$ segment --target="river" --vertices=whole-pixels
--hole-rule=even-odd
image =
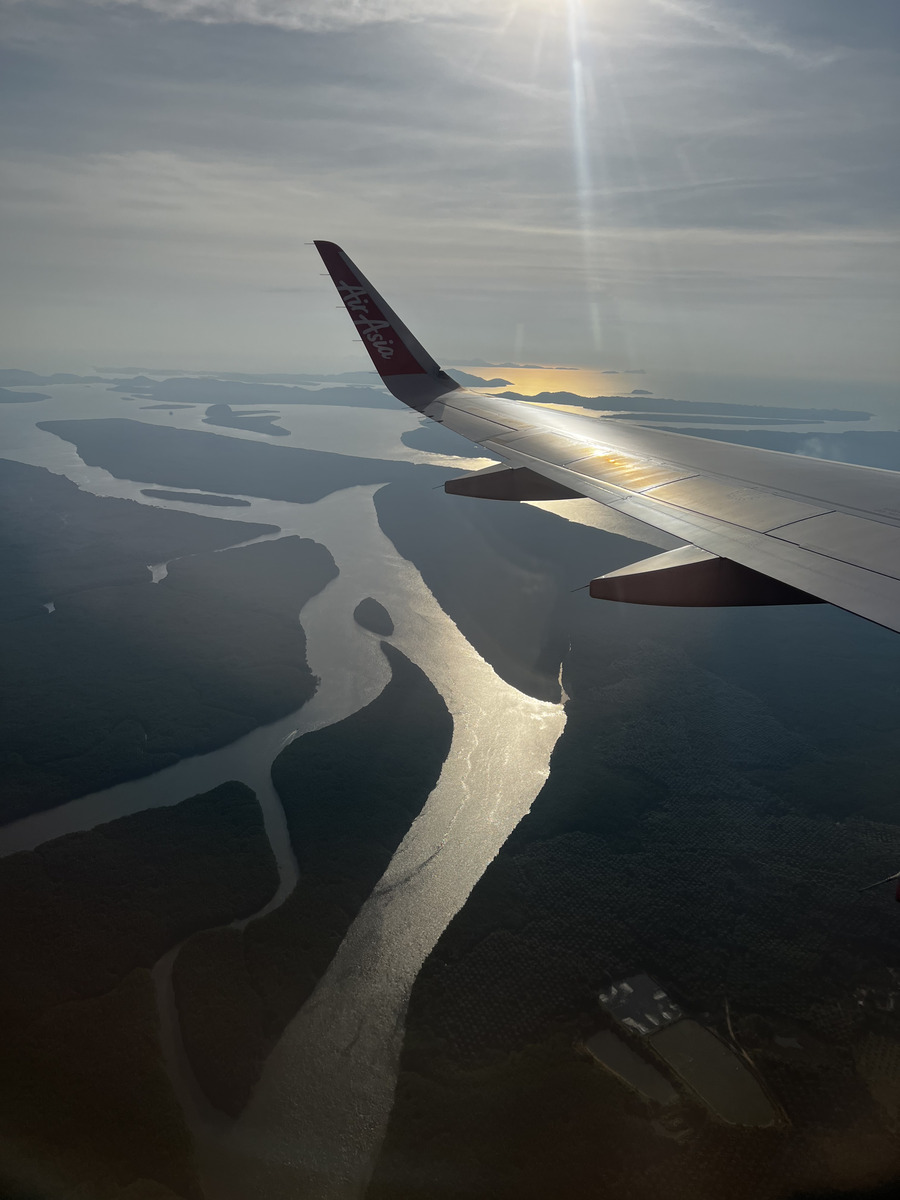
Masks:
[[[361,598],[372,595],[388,608],[396,625],[393,643],[427,673],[455,719],[452,744],[439,781],[369,900],[360,912],[318,987],[277,1044],[246,1112],[233,1124],[211,1109],[194,1081],[181,1047],[171,987],[172,950],[155,967],[164,1050],[174,1087],[196,1140],[202,1179],[209,1200],[239,1200],[252,1196],[359,1197],[365,1189],[389,1117],[409,990],[428,952],[546,780],[552,750],[565,724],[564,707],[530,699],[501,680],[446,616],[411,563],[399,556],[378,525],[372,498],[376,487],[355,487],[304,506],[249,497],[250,507],[219,512],[230,519],[276,523],[281,533],[313,538],[329,547],[341,574],[302,610],[310,666],[322,681],[314,698],[302,709],[219,750],[9,825],[0,834],[0,852],[8,853],[148,807],[171,804],[230,779],[241,779],[256,791],[279,870],[279,889],[262,912],[277,906],[293,889],[297,870],[280,804],[269,779],[272,759],[292,738],[342,719],[377,697],[390,675],[376,638],[356,625],[351,614]],[[65,474],[84,490],[213,516],[203,505],[143,497],[143,483],[118,480],[81,462],[71,445],[34,428],[34,421],[60,417],[125,415],[215,433],[201,422],[203,409],[145,413],[112,392],[79,386],[50,388],[52,399],[35,405],[4,406],[5,455]],[[286,409],[292,434],[283,444],[450,465],[449,459],[404,448],[398,436],[417,421],[407,412],[316,408]],[[229,430],[227,435],[267,441],[265,436]],[[156,580],[164,576],[165,564],[147,564]],[[453,467],[482,464],[453,459]]]

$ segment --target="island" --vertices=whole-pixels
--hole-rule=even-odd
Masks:
[[[0,462],[0,489],[12,515],[1,538],[0,641],[4,665],[0,688],[6,716],[0,818],[4,823],[136,776],[152,773],[186,756],[211,750],[296,709],[314,694],[317,682],[306,661],[304,632],[297,618],[302,605],[338,574],[327,548],[296,535],[213,552],[276,527],[227,521],[81,493],[70,481],[25,464]],[[153,584],[147,563],[168,562],[166,578]]]
[[[360,601],[353,613],[354,618],[359,625],[380,637],[390,637],[394,631],[394,624],[387,610],[378,601],[371,597],[367,597]]]
[[[214,494],[158,489],[142,489],[141,494],[152,498],[221,507],[250,507],[250,500]]]
[[[148,579],[148,565],[224,548],[254,538],[279,532],[275,525],[227,520],[163,509],[123,499],[93,496],[60,474],[16,461],[0,459],[0,499],[5,517],[0,533],[0,618],[40,614],[45,602],[86,589],[143,582]]]
[[[14,404],[35,402],[52,398],[47,394],[35,392],[16,392],[4,387],[0,387],[0,404]]]
[[[145,423],[123,418],[96,419],[38,422],[38,427],[71,442],[87,465],[101,466],[116,477],[165,487],[194,488],[212,492],[311,503],[345,487],[417,479],[425,490],[447,479],[449,473],[430,466],[310,450]]]
[[[276,412],[270,413],[241,412],[233,410],[227,403],[218,403],[208,406],[204,419],[205,424],[216,425],[262,433],[272,436],[289,436],[289,430],[274,423],[280,415]]]
[[[452,720],[443,700],[423,672],[394,647],[381,643],[393,675],[379,698],[343,721],[295,739],[274,761],[272,776],[283,805],[299,869],[298,885],[282,906],[240,929],[230,928],[198,934],[187,942],[176,959],[173,978],[185,1047],[201,1087],[215,1107],[235,1117],[243,1108],[272,1047],[326,970],[350,924],[380,878],[437,781],[452,739]]]
[[[0,951],[4,964],[0,1042],[0,1122],[4,1145],[0,1187],[4,1195],[31,1196],[34,1178],[55,1178],[53,1195],[78,1191],[90,1196],[172,1195],[185,1200],[201,1200],[190,1136],[166,1071],[159,1040],[159,1015],[151,969],[165,952],[196,931],[253,914],[274,894],[278,876],[254,793],[241,783],[231,782],[169,807],[150,810],[44,844],[35,851],[0,860]]]
[[[86,376],[70,373],[40,374],[26,370],[5,368],[0,370],[0,385],[27,386],[91,383],[103,382],[102,377],[98,375]]]
[[[191,404],[257,405],[276,406],[307,404],[397,409],[399,403],[382,388],[377,377],[373,373],[370,386],[346,386],[316,387],[288,386],[283,383],[258,381],[253,377],[238,379],[180,376],[159,381],[142,376],[116,381],[109,390],[127,393],[154,400],[160,407],[172,407],[174,403]]]

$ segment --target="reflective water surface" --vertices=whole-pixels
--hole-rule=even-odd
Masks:
[[[210,1197],[289,1196],[315,1176],[319,1195],[358,1196],[364,1188],[390,1110],[407,996],[423,959],[547,778],[550,753],[565,724],[564,707],[534,700],[504,683],[466,641],[436,602],[414,567],[398,555],[377,524],[371,486],[334,493],[315,504],[298,505],[247,497],[251,507],[226,510],[230,519],[278,524],[280,533],[312,538],[328,546],[340,575],[302,609],[309,665],[321,681],[315,697],[299,711],[211,753],[14,823],[0,832],[0,852],[8,853],[142,809],[176,802],[230,779],[241,779],[256,791],[279,869],[279,890],[261,912],[275,908],[293,888],[297,870],[282,811],[268,772],[275,756],[291,739],[344,718],[376,697],[390,674],[376,639],[356,625],[351,613],[361,598],[372,595],[388,609],[397,627],[391,641],[428,674],[453,715],[454,739],[439,782],[310,1000],[290,1025],[270,1058],[256,1094],[235,1128],[211,1108],[194,1081],[180,1042],[170,980],[173,950],[155,968],[166,1054],[173,1083],[198,1143],[204,1185]],[[86,491],[209,514],[201,505],[143,497],[140,482],[126,482],[81,462],[71,445],[33,427],[34,420],[66,415],[116,416],[135,406],[109,393],[80,387],[54,389],[54,400],[13,410],[7,455],[64,474]],[[405,413],[341,409],[339,423],[328,409],[288,410],[296,444],[368,455],[379,453],[418,462],[443,462],[442,457],[408,450],[398,434],[416,423]],[[200,429],[200,409],[126,414]],[[153,581],[164,578],[166,564],[151,564]]]
[[[229,779],[243,779],[256,792],[278,866],[279,889],[255,917],[282,905],[299,876],[270,766],[290,740],[342,720],[380,695],[390,675],[377,638],[355,624],[352,610],[367,595],[385,605],[396,626],[390,641],[428,675],[454,718],[450,754],[425,805],[344,938],[312,996],[284,1029],[249,1103],[236,1121],[213,1109],[188,1065],[172,991],[177,947],[154,967],[163,1052],[180,1105],[193,1133],[205,1192],[211,1200],[250,1197],[390,1198],[398,1166],[428,1180],[491,1163],[504,1182],[524,1163],[521,1195],[580,1197],[582,1169],[605,1188],[638,1197],[671,1193],[688,1200],[718,1200],[724,1194],[778,1199],[821,1186],[880,1182],[892,1176],[898,1112],[896,928],[890,895],[858,894],[856,886],[894,870],[900,853],[891,742],[896,721],[896,653],[885,633],[823,606],[811,611],[642,611],[620,606],[565,611],[574,649],[565,664],[571,699],[543,704],[510,687],[472,647],[435,598],[438,595],[465,629],[466,607],[453,609],[446,580],[432,572],[456,525],[437,532],[433,509],[417,522],[436,548],[431,558],[403,544],[433,588],[378,527],[374,486],[350,487],[307,506],[247,497],[248,507],[211,510],[189,500],[153,500],[140,494],[146,485],[85,466],[69,443],[34,428],[34,421],[66,416],[127,416],[211,435],[265,442],[265,435],[202,425],[203,408],[151,412],[100,387],[55,388],[41,404],[6,407],[4,455],[48,467],[95,494],[242,521],[321,541],[333,555],[340,575],[299,612],[311,668],[321,678],[316,696],[299,710],[218,750],[0,830],[0,852],[27,848],[153,805],[171,805]],[[417,420],[405,411],[283,408],[280,443],[457,468],[481,464],[413,450],[399,437]],[[598,983],[648,973],[677,1000],[683,1020],[667,1038],[640,1043],[629,1029],[603,1025]],[[558,526],[530,521],[513,548],[495,515],[477,517],[484,542],[471,576],[511,554],[523,597],[547,565],[531,534],[552,542]],[[668,549],[672,541],[585,501],[535,506],[607,534],[622,534]],[[546,779],[555,746],[553,775],[533,812],[523,820]],[[167,562],[148,563],[149,578],[166,578]],[[469,606],[467,576],[452,595]]]

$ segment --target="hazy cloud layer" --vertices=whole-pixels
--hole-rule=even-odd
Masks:
[[[113,5],[141,7],[170,19],[186,19],[204,23],[230,23],[272,25],[291,31],[329,31],[376,23],[453,16],[478,12],[485,7],[474,0],[89,0],[93,5],[109,7]]]
[[[5,330],[20,366],[82,366],[113,356],[257,369],[354,368],[359,361],[305,241],[324,236],[343,242],[444,358],[584,363],[611,371],[643,366],[749,374],[764,360],[769,375],[896,379],[898,244],[897,195],[898,21],[893,6],[835,1],[651,0],[480,4],[402,0],[289,3],[285,0],[37,0],[4,5],[0,64],[5,120],[0,135]],[[49,346],[83,355],[79,361],[34,358]]]
[[[695,0],[653,0],[659,8],[697,26],[721,45],[749,49],[764,55],[770,55],[807,66],[825,65],[837,55],[835,50],[816,53],[792,44],[779,35],[774,26],[768,26],[753,15],[753,10],[729,11],[728,6]]]

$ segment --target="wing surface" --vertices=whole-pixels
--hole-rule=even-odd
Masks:
[[[430,357],[342,251],[331,243],[315,242],[382,379],[398,399],[499,457],[504,465],[447,484],[448,491],[500,500],[588,497],[686,541],[701,553],[671,552],[592,583],[592,595],[644,603],[723,604],[825,601],[900,632],[900,473],[753,448],[558,411],[517,400],[471,392],[456,385]],[[384,339],[392,353],[385,358],[375,337]]]

